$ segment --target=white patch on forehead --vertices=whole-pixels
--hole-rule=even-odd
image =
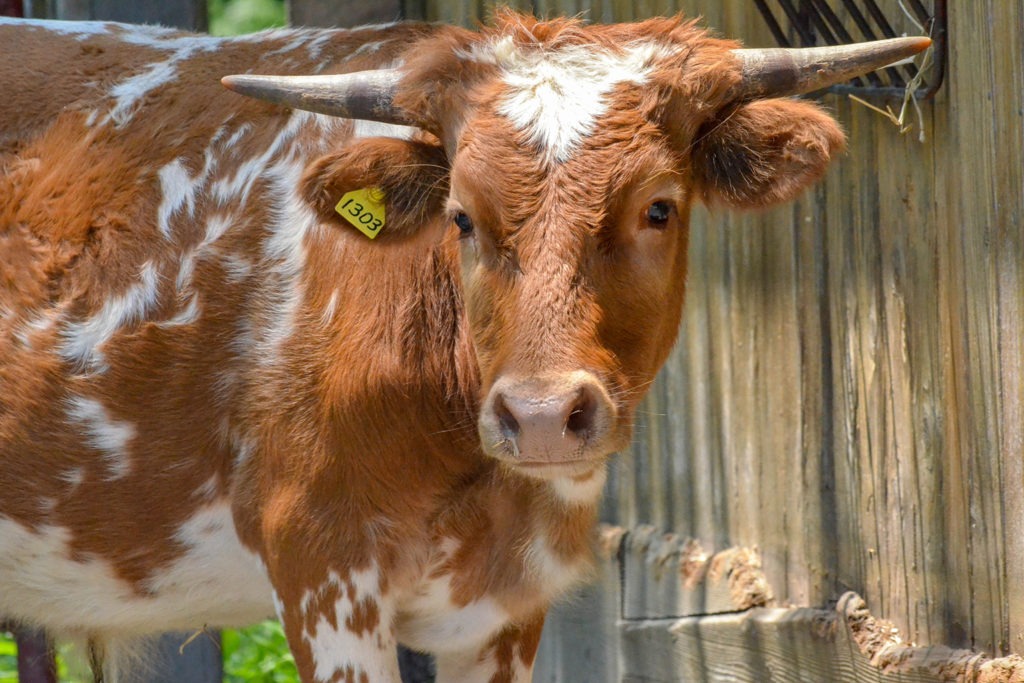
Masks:
[[[129,456],[129,445],[136,435],[135,425],[129,422],[112,418],[104,406],[96,400],[79,396],[69,399],[67,413],[69,418],[85,428],[87,437],[86,441],[93,448],[103,453],[108,469],[108,480],[120,479],[130,473],[133,464]]]
[[[142,267],[140,274],[141,281],[132,285],[122,294],[110,297],[95,315],[82,322],[69,324],[63,333],[64,343],[60,353],[68,361],[97,370],[105,370],[104,357],[100,347],[112,338],[115,333],[124,326],[140,322],[146,314],[157,303],[159,274],[154,263],[148,260]]]
[[[586,505],[596,503],[602,493],[607,477],[606,469],[602,467],[582,481],[572,477],[559,477],[551,480],[551,487],[557,498],[567,504]]]
[[[352,667],[358,677],[362,672],[372,681],[400,681],[396,659],[390,651],[394,644],[394,637],[389,631],[392,615],[388,601],[381,600],[378,568],[374,563],[367,570],[351,571],[344,582],[337,572],[332,571],[325,582],[318,589],[306,591],[299,603],[304,623],[309,623],[310,612],[318,596],[335,594],[339,596],[331,607],[333,615],[319,613],[313,629],[305,628],[302,635],[308,644],[315,664],[315,676],[318,681],[334,680],[336,673]],[[369,631],[353,632],[346,623],[347,617],[353,614],[356,604],[364,601],[371,601],[380,611],[376,628]],[[350,598],[348,587],[354,589]],[[330,624],[333,619],[337,626]]]
[[[476,46],[463,56],[474,61],[495,64],[500,68],[507,91],[499,106],[499,112],[508,118],[516,128],[526,133],[530,141],[559,161],[567,160],[585,137],[591,133],[595,122],[608,108],[606,97],[620,82],[643,85],[657,60],[672,55],[673,47],[654,42],[640,42],[627,46],[619,53],[589,45],[573,45],[554,50],[517,46],[511,37],[506,36],[492,43]]]

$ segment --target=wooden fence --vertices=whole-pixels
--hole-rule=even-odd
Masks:
[[[934,100],[921,104],[923,125],[904,135],[882,116],[843,97],[824,99],[850,132],[850,150],[823,183],[794,204],[757,216],[698,210],[693,223],[687,307],[676,350],[644,405],[635,446],[617,462],[604,510],[606,559],[603,580],[551,616],[537,668],[538,681],[782,681],[881,680],[914,681],[1006,681],[1024,674],[1014,654],[1024,654],[1024,98],[1024,5],[1002,0],[961,0],[950,3],[948,80]],[[542,14],[583,13],[595,21],[618,21],[681,11],[753,46],[774,44],[751,0],[517,0],[506,3]],[[460,0],[392,0],[379,6],[386,15],[472,24],[486,17],[485,4]],[[341,3],[293,1],[292,15],[305,23],[344,24]],[[191,17],[202,0],[177,0]],[[49,0],[49,8],[74,7],[76,0]]]

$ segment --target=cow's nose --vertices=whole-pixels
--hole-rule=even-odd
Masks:
[[[614,408],[608,395],[596,377],[587,372],[579,371],[562,376],[520,380],[504,377],[494,383],[481,417],[482,432],[496,432],[493,436],[513,458],[527,464],[538,465],[570,462],[608,454],[600,451],[601,445],[612,426]]]

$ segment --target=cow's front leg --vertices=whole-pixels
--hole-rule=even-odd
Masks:
[[[382,590],[381,576],[375,563],[360,569],[330,569],[318,579],[301,585],[278,586],[278,610],[303,683],[392,683],[400,680],[397,658],[397,648],[393,630],[393,607],[390,598]]]
[[[532,676],[532,669],[543,627],[544,613],[542,612],[523,622],[507,626],[482,647],[470,651],[441,653],[437,654],[438,683],[530,683]]]

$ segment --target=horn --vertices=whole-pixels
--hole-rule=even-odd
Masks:
[[[382,69],[335,75],[289,76],[232,75],[222,78],[221,82],[226,88],[243,95],[300,109],[344,118],[361,119],[401,125],[412,125],[406,114],[394,105],[393,100],[402,73],[396,69]]]
[[[914,56],[928,48],[932,42],[928,37],[904,37],[847,45],[801,48],[738,49],[733,51],[742,64],[741,100],[797,95],[825,88]]]

